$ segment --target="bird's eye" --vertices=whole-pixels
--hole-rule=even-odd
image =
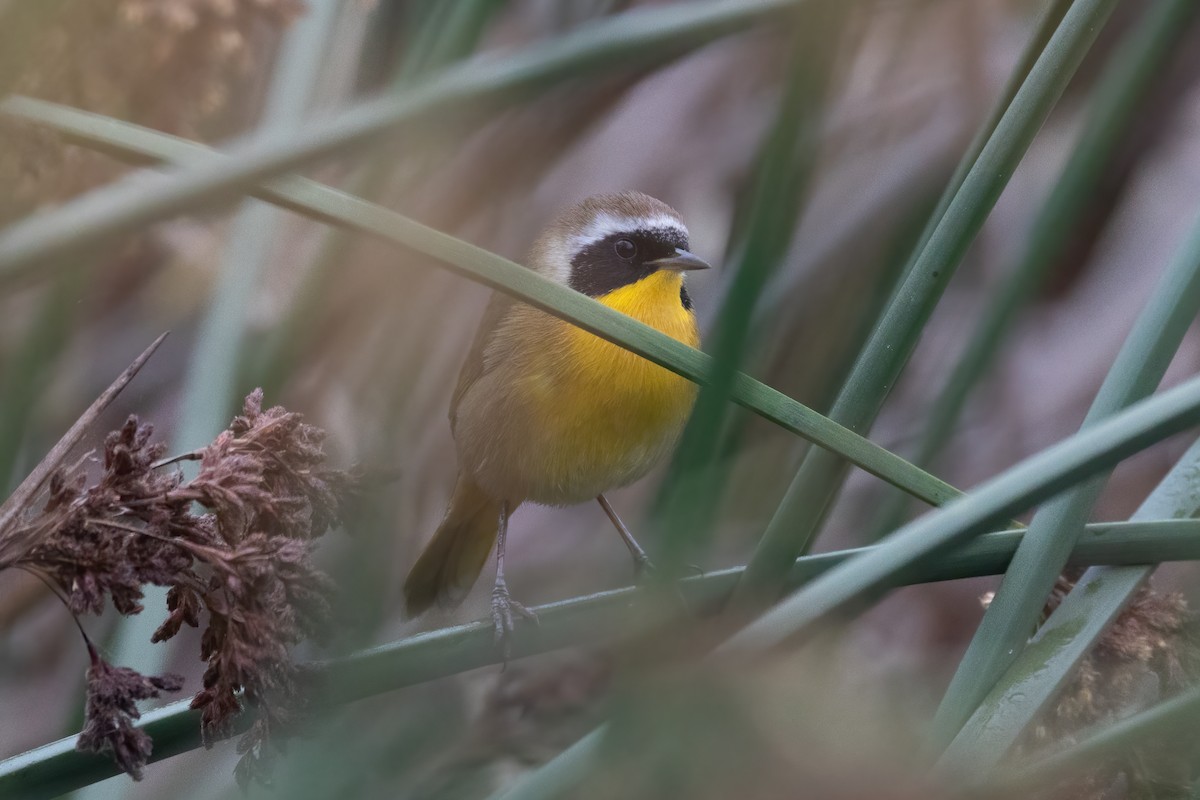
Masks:
[[[624,260],[631,260],[637,254],[637,248],[634,242],[628,239],[620,239],[615,242],[614,248],[617,255]]]

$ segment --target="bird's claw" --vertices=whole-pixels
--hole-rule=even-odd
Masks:
[[[506,587],[498,586],[492,591],[491,612],[494,629],[494,639],[501,648],[504,661],[506,665],[511,655],[511,636],[515,628],[514,615],[525,618],[535,624],[539,622],[537,615],[531,610],[511,597]]]

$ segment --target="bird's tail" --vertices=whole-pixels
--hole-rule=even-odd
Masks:
[[[434,605],[454,605],[462,601],[474,584],[487,561],[497,536],[502,503],[488,496],[468,478],[460,474],[444,517],[430,542],[426,546],[406,578],[403,589],[407,614],[414,617]]]

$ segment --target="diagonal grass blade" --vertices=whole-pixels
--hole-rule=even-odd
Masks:
[[[956,671],[937,714],[934,734],[940,744],[949,742],[1016,657],[1035,628],[1046,598],[1108,477],[1104,473],[1040,508],[1029,525],[1030,534],[1014,559]],[[1096,396],[1083,423],[1084,430],[1126,406],[1150,394],[1157,387],[1189,327],[1200,312],[1200,218],[1182,248],[1169,267],[1134,326]]]
[[[1124,42],[1105,69],[1094,90],[1080,136],[1050,194],[1036,216],[1020,258],[994,292],[951,375],[927,414],[927,426],[912,461],[923,468],[929,468],[950,440],[971,391],[989,368],[1020,308],[1041,283],[1062,252],[1126,131],[1135,119],[1150,86],[1187,28],[1186,22],[1198,6],[1189,0],[1171,0],[1153,6],[1145,19]],[[880,512],[873,540],[891,531],[902,522],[910,502],[901,494],[891,493]]]
[[[715,0],[701,4],[673,5],[626,13],[585,27],[513,55],[480,59],[445,71],[418,86],[342,110],[336,116],[295,131],[278,132],[234,145],[230,159],[201,166],[191,165],[151,175],[139,175],[88,194],[53,211],[40,214],[0,231],[0,283],[36,273],[39,266],[57,257],[82,252],[161,219],[233,197],[270,178],[370,143],[403,124],[413,124],[441,115],[476,113],[515,95],[539,91],[562,80],[616,67],[628,68],[662,63],[721,37],[801,6],[805,0]]]
[[[716,653],[734,658],[810,637],[819,625],[871,595],[902,582],[905,577],[978,534],[989,524],[1019,511],[1109,467],[1129,455],[1183,429],[1200,424],[1200,377],[1143,401],[1031,457],[980,486],[976,491],[901,528],[874,548],[831,569],[779,603],[721,645]],[[590,767],[603,739],[604,725],[590,733],[559,757],[571,761],[568,770],[556,758],[523,778],[498,797],[513,800],[546,796],[547,787],[559,788],[568,775],[577,783]]]
[[[517,264],[383,208],[294,175],[256,191],[256,196],[323,222],[367,234],[422,252],[444,263],[460,275],[512,295],[613,342],[691,380],[702,383],[708,379],[712,362],[707,356],[558,283],[552,282]],[[901,458],[828,420],[821,415],[740,372],[734,378],[731,397],[736,402],[780,426],[823,447],[831,447],[849,461],[936,506],[962,493],[930,474],[912,470]],[[0,103],[0,112],[48,125],[78,141],[144,163],[148,161],[176,161],[199,165],[221,160],[221,156],[200,145],[107,118],[27,98],[11,98]]]
[[[960,261],[1049,112],[1057,100],[1114,5],[1114,0],[1075,0],[996,127],[859,356],[830,413],[830,418],[857,432],[868,430],[916,345],[925,324]],[[849,468],[845,461],[826,451],[813,450],[807,453],[748,565],[748,571],[733,601],[739,607],[753,609],[773,600],[791,561],[808,550]]]
[[[1153,571],[1154,566],[1132,566],[1089,569],[982,701],[944,753],[940,764],[957,773],[990,769],[1002,759],[1021,734],[1058,694],[1082,659]],[[1137,510],[1131,520],[1190,517],[1200,511],[1200,441],[1193,445]]]
[[[500,662],[489,621],[468,623],[413,636],[323,664],[331,686],[330,702],[348,702]],[[540,627],[518,629],[513,642],[515,658],[629,635],[641,595],[631,587],[538,606]],[[1163,520],[1141,523],[1104,523],[1092,525],[1072,556],[1077,565],[1106,564],[1137,564],[1152,557],[1176,560],[1200,559],[1200,520]],[[54,796],[119,773],[110,758],[75,751],[73,736],[4,760],[0,762],[0,796],[7,798],[41,798]],[[937,562],[927,562],[911,574],[913,584],[1000,573],[1015,550],[1024,532],[1009,530],[982,535]],[[198,718],[185,699],[146,714],[139,724],[152,735],[155,745],[152,762],[201,746]],[[701,609],[717,609],[732,590],[743,569],[739,567],[686,579],[679,584],[690,606]],[[791,573],[788,584],[798,586],[872,548],[859,548],[800,558]]]

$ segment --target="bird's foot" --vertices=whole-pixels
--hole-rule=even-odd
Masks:
[[[506,586],[502,584],[496,586],[492,591],[491,610],[495,641],[500,646],[505,664],[509,661],[511,653],[511,636],[515,628],[515,617],[523,617],[537,625],[538,619],[536,613],[512,598]]]

